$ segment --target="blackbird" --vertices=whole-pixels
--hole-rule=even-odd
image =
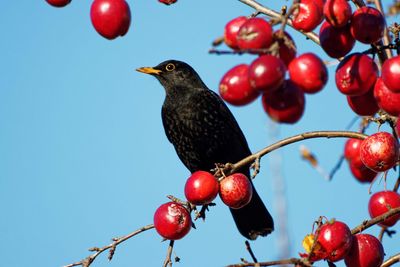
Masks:
[[[195,70],[186,63],[175,60],[168,60],[154,67],[144,67],[136,70],[154,76],[165,89],[166,95],[162,108],[162,120],[167,138],[173,145],[181,161],[192,173],[199,170],[209,171],[214,168],[216,163],[235,163],[251,154],[246,139],[233,115],[220,97],[205,85]],[[260,236],[266,236],[274,230],[273,219],[253,186],[253,194],[250,203],[239,209],[230,209],[239,232],[248,239],[253,240]],[[249,177],[249,165],[238,171]]]

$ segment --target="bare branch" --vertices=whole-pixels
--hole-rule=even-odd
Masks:
[[[384,262],[382,264],[380,267],[388,267],[394,265],[396,263],[400,262],[400,253],[397,254],[392,256]]]
[[[144,226],[125,236],[118,238],[112,238],[113,242],[110,244],[101,248],[100,248],[95,247],[88,250],[90,251],[97,252],[93,254],[82,260],[78,262],[63,266],[66,267],[81,266],[85,267],[89,267],[91,264],[97,257],[98,256],[105,251],[109,250],[109,260],[111,260],[114,254],[116,247],[121,243],[133,237],[134,236],[151,229],[155,227],[151,224]]]
[[[400,207],[392,209],[391,209],[387,212],[379,216],[369,220],[365,220],[363,223],[356,227],[351,230],[352,234],[356,234],[361,232],[370,227],[377,224],[394,215],[399,214],[400,214]]]
[[[237,264],[228,265],[227,267],[247,267],[254,266],[258,267],[269,266],[281,265],[290,264],[298,266],[310,267],[312,266],[310,262],[309,262],[305,259],[293,258],[289,258],[291,259],[287,259],[274,261],[265,262],[253,263],[246,262]]]
[[[368,136],[361,133],[349,131],[316,131],[312,132],[308,132],[297,135],[287,138],[281,140],[263,149],[258,152],[247,157],[236,163],[231,165],[230,170],[226,171],[225,174],[233,173],[237,170],[245,166],[251,165],[256,159],[261,157],[277,149],[290,144],[308,139],[325,137],[326,138],[339,138],[337,137],[346,138],[351,138],[364,139]]]
[[[174,244],[174,240],[170,240],[169,246],[167,251],[167,255],[165,260],[163,264],[163,267],[172,266],[172,262],[171,257],[173,249]]]

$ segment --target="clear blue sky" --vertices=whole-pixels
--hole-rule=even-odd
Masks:
[[[88,247],[107,245],[112,237],[124,235],[151,222],[155,209],[167,200],[165,196],[171,194],[182,198],[184,183],[189,173],[178,159],[172,146],[166,139],[162,125],[160,111],[165,91],[154,78],[135,72],[136,67],[155,65],[167,59],[178,59],[186,61],[196,69],[209,87],[215,90],[222,75],[230,68],[239,63],[250,63],[254,56],[217,56],[206,53],[213,39],[221,35],[226,22],[239,15],[249,15],[253,10],[237,1],[219,0],[192,1],[180,0],[176,5],[167,7],[154,0],[142,1],[129,0],[132,14],[131,28],[125,37],[110,42],[99,36],[92,27],[89,14],[91,1],[73,1],[69,6],[59,9],[49,6],[44,0],[4,1],[0,18],[0,28],[2,33],[0,71],[0,204],[2,215],[0,222],[1,266],[19,267],[30,266],[53,267],[75,262],[89,255]],[[280,150],[282,161],[282,174],[285,180],[290,244],[290,256],[296,257],[302,251],[301,240],[311,229],[313,221],[321,215],[341,220],[354,227],[367,218],[368,186],[360,184],[351,176],[345,163],[330,183],[299,157],[299,143]],[[244,246],[244,240],[238,233],[227,209],[218,198],[205,223],[197,222],[197,229],[176,244],[175,251],[182,261],[174,266],[222,266],[237,262],[242,257],[251,260]],[[279,138],[314,130],[343,130],[355,116],[333,84],[334,66],[329,68],[330,82],[320,94],[307,96],[305,115],[298,124],[279,126]],[[168,246],[154,231],[149,231],[119,246],[112,262],[108,262],[105,255],[99,257],[92,266],[161,266]],[[244,132],[253,151],[257,151],[271,143],[271,122],[265,114],[258,99],[251,105],[239,108],[230,106]],[[329,172],[342,154],[344,139],[322,139],[302,142],[316,154],[323,168]],[[261,160],[261,172],[255,181],[258,190],[274,217],[278,217],[276,195],[277,189],[271,169],[271,155]],[[270,236],[253,242],[253,248],[259,260],[271,260],[279,258],[279,230]],[[299,53],[313,51],[325,59],[321,49],[289,29],[296,39]],[[398,235],[392,241],[385,237],[384,244],[388,256],[398,252]],[[392,187],[396,175],[392,170],[388,176],[388,187]],[[375,183],[373,191],[383,190],[383,183]],[[380,228],[375,227],[366,232],[377,234]],[[372,126],[369,131],[376,131],[376,126]]]

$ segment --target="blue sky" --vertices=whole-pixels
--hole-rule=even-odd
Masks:
[[[236,1],[197,1],[179,0],[177,4],[167,7],[155,1],[128,1],[132,14],[132,24],[126,37],[109,41],[98,35],[91,25],[89,14],[91,1],[73,1],[69,6],[59,9],[51,7],[44,1],[5,1],[0,19],[2,58],[0,62],[0,202],[3,218],[0,222],[0,246],[2,266],[31,266],[54,267],[77,261],[89,255],[88,247],[107,245],[112,237],[124,235],[151,222],[155,208],[168,200],[165,196],[170,194],[183,198],[183,185],[189,174],[176,155],[172,146],[165,137],[160,114],[165,91],[154,78],[134,71],[137,67],[154,66],[167,59],[180,59],[192,65],[211,89],[216,90],[220,79],[227,70],[237,64],[251,62],[255,56],[220,56],[207,54],[211,42],[222,34],[225,23],[236,16],[252,14],[252,9]],[[359,184],[349,173],[347,164],[343,164],[332,181],[328,182],[299,157],[299,143],[280,149],[277,154],[264,157],[261,162],[261,171],[255,182],[258,191],[277,221],[279,203],[276,197],[278,191],[271,165],[282,164],[281,174],[284,178],[290,248],[289,255],[295,257],[302,251],[301,240],[311,229],[313,221],[322,215],[344,221],[352,228],[367,218],[368,185]],[[343,130],[355,116],[348,107],[345,98],[335,87],[332,77],[336,66],[330,66],[330,82],[320,94],[306,96],[306,111],[301,121],[294,125],[275,126],[265,114],[259,99],[245,107],[230,107],[242,128],[253,151],[257,151],[272,143],[274,139],[314,130]],[[244,247],[244,240],[238,233],[227,209],[218,198],[205,223],[197,222],[197,229],[175,245],[175,251],[182,261],[173,266],[222,266],[237,262],[242,257],[251,260]],[[160,266],[164,260],[168,243],[163,243],[155,231],[148,231],[119,246],[112,261],[108,262],[105,255],[99,257],[92,266]],[[343,150],[344,139],[320,139],[302,142],[317,155],[323,169],[329,171],[335,165]],[[279,230],[251,244],[259,260],[272,260],[280,257]],[[312,51],[329,61],[319,47],[289,29],[296,40],[299,54]],[[385,237],[384,244],[388,256],[398,252],[398,236],[392,239]],[[388,188],[392,187],[397,173],[390,171],[388,177]],[[371,190],[383,190],[383,183],[376,183]],[[375,227],[365,232],[377,234],[380,228]],[[378,128],[373,124],[368,130],[371,134]],[[271,138],[273,130],[279,136]],[[275,1],[272,7],[279,9]],[[366,49],[360,45],[354,49]]]

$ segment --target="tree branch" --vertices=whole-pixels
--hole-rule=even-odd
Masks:
[[[390,217],[397,214],[400,214],[400,207],[392,209],[391,209],[387,212],[381,215],[369,220],[365,220],[363,223],[356,227],[351,230],[352,234],[356,234],[361,232],[370,227],[381,222]]]
[[[114,254],[116,247],[121,243],[131,238],[136,235],[148,230],[154,228],[154,224],[150,224],[136,230],[133,232],[125,236],[118,238],[112,238],[113,242],[110,244],[101,248],[95,247],[88,250],[96,253],[93,254],[82,260],[78,262],[63,266],[66,267],[81,266],[85,267],[89,267],[94,260],[102,253],[107,250],[109,250],[109,254],[108,259],[111,260]]]
[[[249,156],[234,164],[230,164],[227,168],[229,170],[224,170],[225,174],[232,173],[241,168],[245,166],[251,165],[254,161],[271,152],[277,149],[290,144],[308,139],[325,137],[326,138],[339,138],[337,137],[346,138],[351,138],[364,139],[368,136],[361,133],[349,131],[315,131],[313,132],[308,132],[297,135],[287,138],[281,140],[263,149],[256,153]]]
[[[250,266],[261,267],[268,266],[283,265],[290,264],[298,266],[311,267],[312,265],[305,259],[294,258],[290,258],[290,259],[279,260],[275,261],[264,262],[254,263],[247,262],[236,264],[229,265],[226,267],[252,267]]]
[[[400,253],[397,254],[392,256],[384,262],[382,264],[380,267],[388,267],[394,265],[396,263],[400,262]]]

